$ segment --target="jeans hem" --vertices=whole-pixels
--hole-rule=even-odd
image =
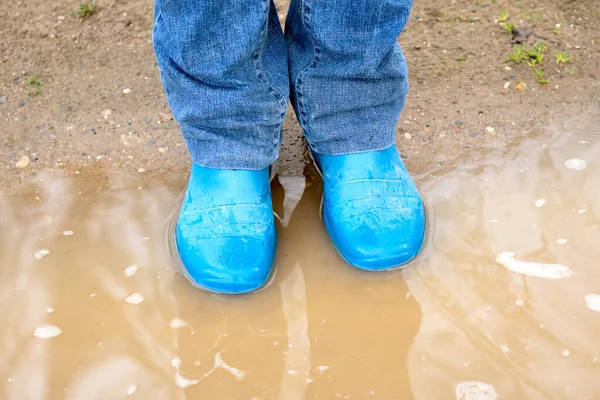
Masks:
[[[184,137],[186,142],[187,148],[191,158],[192,162],[202,167],[214,169],[235,170],[251,170],[253,171],[262,170],[274,164],[279,156],[279,148],[273,154],[260,160],[255,157],[245,160],[234,160],[230,157],[222,157],[218,154],[211,154],[208,158],[206,153],[195,143],[199,142],[194,138]],[[253,154],[257,154],[255,151]]]
[[[310,152],[320,155],[334,156],[349,155],[386,150],[394,146],[395,146],[395,142],[390,143],[392,144],[388,144],[381,146],[377,146],[366,148],[354,149],[351,151],[328,151],[320,152],[310,146]]]

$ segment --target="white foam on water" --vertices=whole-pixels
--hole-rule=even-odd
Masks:
[[[591,310],[595,311],[600,312],[600,295],[598,294],[589,294],[584,297],[587,307]]]
[[[476,381],[464,381],[457,384],[455,390],[457,400],[494,400],[498,398],[498,396],[493,385],[482,382]]]
[[[223,360],[221,354],[222,350],[215,355],[213,368],[203,375],[206,377],[213,373],[216,369],[221,368],[230,373],[234,376],[237,381],[241,381],[248,373],[237,368],[233,367],[228,364]]]
[[[539,208],[543,207],[546,203],[546,200],[544,199],[537,199],[535,203],[535,207]]]
[[[177,369],[181,367],[182,361],[179,357],[175,356],[171,361],[171,365],[175,368],[177,368]]]
[[[53,325],[46,325],[44,326],[40,326],[34,329],[34,336],[38,338],[45,338],[43,339],[53,338],[62,334],[62,330],[57,326]]]
[[[144,301],[144,297],[142,294],[138,293],[133,293],[125,298],[124,301],[127,303],[136,305],[141,303]]]
[[[546,279],[563,279],[572,276],[572,272],[570,268],[561,264],[555,264],[531,262],[520,261],[515,259],[515,254],[511,252],[502,252],[496,256],[496,262],[502,265],[513,272],[528,276]]]
[[[585,160],[579,159],[573,158],[575,159],[569,159],[564,162],[564,166],[569,169],[580,171],[586,169],[587,167],[587,163]]]
[[[182,388],[186,388],[190,386],[194,385],[200,382],[199,378],[196,380],[192,380],[184,377],[178,372],[175,378],[175,382],[178,387]]]
[[[124,271],[124,275],[128,277],[135,275],[138,270],[138,267],[135,265],[129,265],[131,266],[126,267]]]
[[[220,352],[216,354],[215,359],[215,368],[219,367],[231,373],[236,379],[236,380],[240,381],[248,374],[244,371],[240,370],[237,368],[231,366],[224,361],[221,356],[221,352]]]
[[[39,260],[43,258],[49,254],[50,254],[50,251],[46,249],[43,249],[39,251],[35,253],[34,252],[34,257]]]
[[[178,328],[189,327],[189,324],[185,321],[181,319],[177,318],[170,320],[170,326],[175,329]]]

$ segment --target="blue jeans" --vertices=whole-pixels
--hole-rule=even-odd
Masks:
[[[396,40],[408,20],[412,0],[292,0],[284,34],[281,29],[272,0],[156,0],[153,39],[162,81],[170,107],[179,124],[194,162],[208,168],[257,170],[268,167],[277,157],[281,140],[282,124],[290,99],[312,152],[328,155],[338,155],[385,149],[393,145],[396,125],[408,90],[406,61]]]

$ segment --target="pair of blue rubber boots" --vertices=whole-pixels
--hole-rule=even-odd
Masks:
[[[194,163],[175,230],[176,245],[184,273],[196,286],[218,293],[247,293],[261,288],[268,280],[272,267],[277,239],[270,190],[269,169],[255,171],[208,169]],[[423,202],[396,149],[393,145],[385,150],[346,155],[331,156],[314,154],[315,161],[323,179],[324,187],[322,217],[334,245],[346,262],[359,269],[371,271],[389,270],[403,265],[415,257],[423,244],[426,222]]]

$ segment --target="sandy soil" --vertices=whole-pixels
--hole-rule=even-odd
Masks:
[[[165,99],[151,45],[152,0],[98,0],[96,13],[82,20],[68,11],[79,7],[78,1],[2,0],[0,7],[0,167],[6,172],[0,175],[0,188],[6,190],[15,183],[31,181],[43,168],[59,168],[70,174],[105,168],[119,168],[136,174],[174,172],[184,174],[189,165],[189,158]],[[600,0],[498,1],[492,0],[424,0],[416,2],[408,25],[400,40],[409,64],[412,89],[397,128],[397,143],[409,168],[417,173],[455,160],[462,155],[509,145],[514,140],[537,132],[536,127],[551,121],[564,121],[588,111],[597,110],[600,103],[599,83]],[[531,33],[528,39],[530,45],[544,37],[547,48],[543,66],[548,85],[537,83],[535,72],[526,65],[509,62],[507,56],[515,46],[511,36],[497,20],[503,11],[508,11],[510,21]],[[280,158],[280,169],[289,174],[301,173],[306,157],[301,131],[291,110],[284,125],[284,141]],[[555,52],[567,51],[573,58],[564,65],[556,63]],[[283,20],[286,4],[281,0],[277,5]],[[514,90],[522,81],[528,87],[523,91]],[[29,83],[34,76],[40,83]]]

